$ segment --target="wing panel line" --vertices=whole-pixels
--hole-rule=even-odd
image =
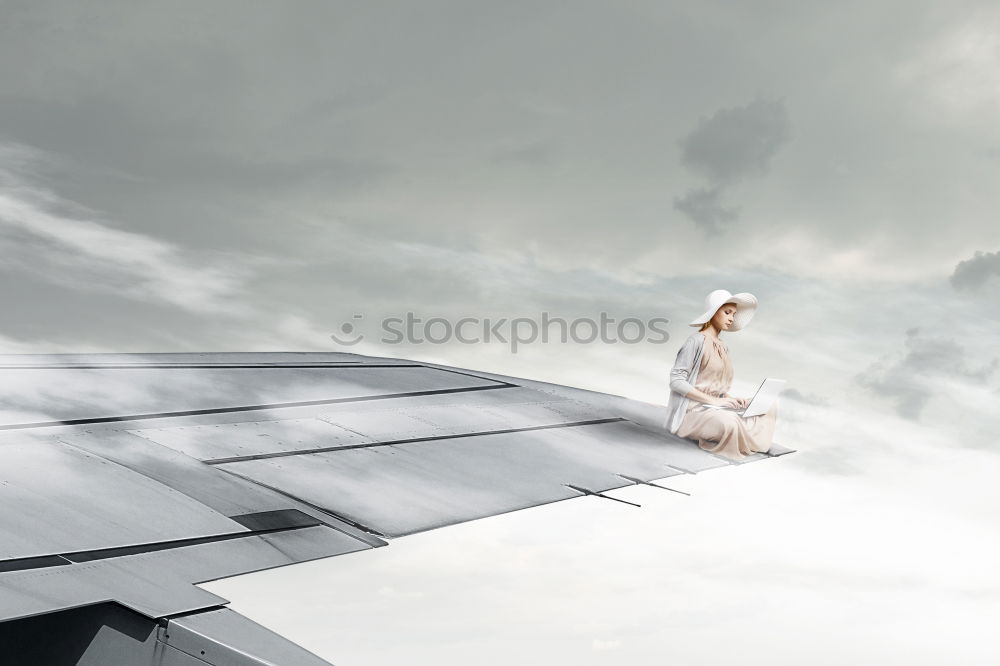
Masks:
[[[303,401],[249,405],[193,410],[99,417],[0,425],[0,431],[31,429],[66,426],[121,422],[141,420],[242,412],[324,405],[423,396],[520,387],[515,384],[499,382],[493,385],[440,389],[360,396]],[[483,381],[496,381],[486,379]]]
[[[379,447],[419,442],[445,440],[450,439],[560,428],[601,424],[628,420],[621,417],[606,418],[590,420],[495,430],[429,436],[336,446],[275,452],[204,460],[205,464],[214,465],[293,456],[307,455],[354,449]]]
[[[0,572],[8,572],[68,565],[185,547],[290,531],[325,525],[322,521],[295,509],[280,511],[271,511],[260,514],[247,514],[232,517],[238,524],[267,524],[265,528],[209,536],[165,541],[129,546],[123,546],[85,551],[71,552],[39,557],[22,558],[0,561]]]

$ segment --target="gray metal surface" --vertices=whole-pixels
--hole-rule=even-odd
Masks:
[[[478,379],[464,374],[421,367],[405,361],[395,366],[384,364],[361,364],[321,367],[250,366],[246,367],[150,367],[121,365],[115,366],[0,368],[0,426],[25,428],[35,425],[71,420],[134,418],[138,415],[178,415],[183,412],[235,409],[250,410],[265,406],[318,401],[357,400],[423,391],[456,390],[497,385],[495,381]]]
[[[393,407],[384,407],[383,401],[340,407],[340,411],[325,411],[312,418],[295,418],[223,424],[134,429],[129,432],[203,461],[227,458],[357,446],[369,443],[451,435],[512,428],[536,427],[610,417],[614,414],[577,401],[556,398],[534,391],[521,391],[518,395],[521,402],[512,401],[512,391],[481,391],[459,397],[453,393],[439,397],[437,403],[410,407],[406,401],[393,400]]]
[[[230,610],[217,607],[157,622],[114,603],[106,603],[0,624],[0,643],[3,647],[3,666],[119,666],[132,664],[155,666],[328,666],[328,663],[271,631]]]
[[[732,463],[660,429],[664,407],[584,390],[437,365],[345,354],[152,354],[0,356],[0,576],[0,622],[47,624],[27,619],[59,612],[96,637],[77,662],[169,665],[283,663],[246,660],[250,645],[266,660],[270,650],[287,663],[310,663],[311,656],[220,608],[226,601],[195,586],[208,580],[386,545],[383,536],[392,537],[688,472],[693,473]],[[134,625],[133,616],[152,621],[169,617],[177,630],[173,641],[120,628]],[[769,455],[757,454],[738,465],[791,452],[775,444]],[[198,641],[219,652],[212,662],[203,656]],[[72,614],[87,606],[94,614]]]
[[[228,609],[220,609],[169,620],[163,632],[165,644],[187,654],[219,666],[260,666],[277,665],[300,666],[327,666],[328,663],[267,629]]]
[[[238,364],[281,364],[304,363],[398,363],[399,359],[365,356],[342,352],[221,352],[175,353],[152,352],[148,353],[68,353],[46,354],[0,354],[0,369],[7,366],[84,365],[104,364],[131,365],[199,364],[225,365]]]
[[[123,664],[153,664],[157,651],[157,623],[116,604],[109,603],[68,610],[0,624],[0,643],[3,647],[3,666],[61,666],[67,664],[82,666],[109,666]]]
[[[116,601],[146,616],[155,618],[225,604],[226,600],[199,588],[195,584],[239,574],[368,549],[371,545],[328,527],[315,527],[242,539],[184,547],[85,563],[0,573],[0,621],[109,601]]]
[[[348,445],[370,440],[364,436],[318,418],[291,419],[162,428],[133,429],[131,433],[200,460],[290,450],[298,450],[323,446]]]
[[[288,498],[221,472],[186,455],[124,431],[103,430],[93,433],[74,431],[53,436],[62,442],[89,452],[169,487],[227,516],[287,508],[289,504]]]
[[[117,560],[4,573],[0,578],[0,620],[13,619],[110,601],[116,601],[149,617],[159,617],[222,605],[227,601],[165,571],[135,567]]]
[[[5,508],[0,514],[0,560],[38,556],[48,554],[211,535],[245,530],[226,517],[170,487],[93,455],[65,445],[28,436],[0,442],[0,504]]]
[[[630,485],[619,474],[650,480],[679,474],[678,468],[698,471],[726,465],[725,461],[676,440],[667,439],[627,421],[475,435],[391,445],[219,464],[223,469],[289,493],[393,537],[578,496],[566,483],[594,490],[605,490]]]

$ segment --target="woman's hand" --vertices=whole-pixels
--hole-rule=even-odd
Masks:
[[[741,399],[733,397],[715,397],[711,404],[722,407],[729,408],[741,408]]]
[[[741,405],[745,407],[747,400],[728,396],[715,396],[701,391],[697,389],[692,389],[687,393],[685,397],[691,399],[707,404],[722,407],[738,409]]]

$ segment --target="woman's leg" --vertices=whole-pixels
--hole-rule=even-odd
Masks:
[[[700,447],[707,451],[735,459],[758,452],[767,452],[770,447],[776,420],[776,405],[765,414],[745,419],[734,412],[723,410],[711,410],[702,424],[697,435]]]

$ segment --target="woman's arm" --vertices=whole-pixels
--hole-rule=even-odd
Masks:
[[[708,394],[695,388],[688,379],[691,375],[691,370],[694,366],[694,360],[698,353],[698,347],[705,342],[693,335],[688,338],[677,352],[677,357],[674,361],[674,366],[670,371],[670,390],[692,400],[722,407],[739,407],[739,398],[719,397]]]
[[[672,391],[682,396],[687,397],[688,393],[694,389],[693,385],[689,382],[690,371],[694,364],[694,360],[697,354],[698,348],[698,342],[694,335],[686,340],[677,353],[674,365],[670,373],[670,387]]]
[[[670,386],[671,390],[689,399],[693,399],[704,403],[721,406],[732,407],[738,406],[735,398],[721,398],[707,394],[695,388],[689,381],[690,371],[694,364],[700,345],[704,343],[703,339],[699,340],[697,336],[692,336],[687,339],[678,352],[675,362],[670,374]]]

